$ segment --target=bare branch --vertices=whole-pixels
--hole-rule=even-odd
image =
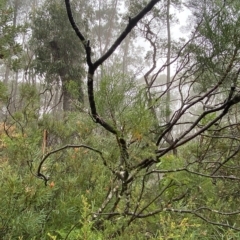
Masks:
[[[107,167],[113,172],[115,172],[109,167],[108,167],[107,163],[103,156],[102,152],[96,149],[86,145],[83,144],[79,145],[66,145],[62,147],[49,152],[50,153],[45,154],[42,159],[40,163],[39,164],[37,172],[37,177],[42,178],[45,182],[46,185],[48,180],[49,180],[45,175],[41,173],[42,166],[44,163],[51,155],[63,150],[70,148],[86,148],[95,152],[98,153],[103,161],[103,164]]]

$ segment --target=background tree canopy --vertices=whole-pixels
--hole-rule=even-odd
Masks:
[[[171,0],[127,1],[122,0],[92,1],[56,1],[0,0],[1,11],[0,22],[0,172],[0,239],[7,239],[182,239],[240,239],[240,169],[239,158],[240,145],[239,104],[240,100],[239,63],[240,42],[239,23],[240,4],[238,0],[190,1],[186,0],[176,1]],[[178,17],[188,13],[187,23],[183,23]]]

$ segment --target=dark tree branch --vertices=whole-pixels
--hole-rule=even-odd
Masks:
[[[68,17],[73,29],[74,29],[74,30],[79,38],[82,42],[85,47],[87,47],[86,41],[84,37],[80,31],[79,30],[74,20],[71,9],[70,2],[69,0],[65,0],[65,3]]]
[[[131,31],[144,16],[161,0],[152,0],[143,8],[141,12],[140,12],[134,17],[130,19],[129,20],[128,24],[106,53],[101,57],[93,64],[92,64],[90,56],[91,52],[90,44],[88,40],[87,42],[86,40],[81,32],[78,28],[73,18],[73,17],[69,0],[65,0],[65,3],[69,20],[72,26],[72,27],[83,44],[85,48],[88,60],[88,64],[89,68],[91,65],[93,72],[100,66],[98,65],[100,65],[111,56],[116,49]]]
[[[201,208],[194,210],[180,210],[171,208],[167,208],[163,210],[169,212],[171,212],[182,213],[195,215],[196,216],[204,221],[213,225],[229,228],[235,230],[240,231],[240,228],[238,228],[227,223],[228,224],[217,222],[212,221],[203,216],[199,213],[197,212],[200,210],[206,209],[214,213],[222,215],[238,215],[240,214],[239,210],[238,212],[226,213],[221,212],[207,208]]]
[[[66,7],[69,20],[74,30],[84,46],[87,58],[87,63],[89,68],[88,71],[88,83],[87,81],[88,89],[88,95],[91,112],[92,116],[96,123],[98,123],[104,128],[108,131],[117,136],[119,147],[123,157],[128,156],[127,149],[124,144],[121,144],[121,142],[126,141],[122,138],[119,138],[117,130],[103,119],[103,118],[98,115],[95,102],[94,95],[94,86],[93,88],[95,70],[106,60],[113,54],[116,49],[131,31],[137,24],[160,0],[151,0],[142,10],[141,12],[134,17],[130,19],[126,27],[106,53],[102,56],[94,63],[92,63],[91,56],[91,51],[90,42],[86,40],[74,21],[69,0],[65,0]]]
[[[100,65],[107,59],[112,55],[112,54],[125,38],[137,24],[150,10],[161,0],[151,0],[146,6],[146,7],[142,9],[142,11],[138,13],[135,17],[129,19],[128,25],[126,27],[120,35],[109,49],[105,54],[94,63],[95,68],[96,68]]]
[[[192,171],[187,168],[180,168],[178,169],[162,170],[153,170],[150,172],[145,175],[147,175],[154,174],[152,173],[164,174],[171,173],[182,172],[184,171],[194,175],[200,176],[205,178],[218,179],[231,180],[240,181],[240,178],[232,175],[228,176],[220,175],[214,175],[212,174],[210,175]]]
[[[98,67],[108,59],[131,31],[138,23],[160,0],[152,0],[134,18],[129,18],[129,22],[123,31],[108,50],[98,59],[93,63],[91,59],[91,51],[90,42],[86,40],[82,33],[78,28],[73,18],[70,5],[70,0],[65,0],[68,17],[71,24],[78,37],[81,41],[85,49],[87,59],[88,71],[88,95],[92,119],[106,130],[116,136],[121,155],[120,160],[121,170],[113,170],[108,166],[100,151],[84,145],[79,145],[78,147],[86,147],[100,154],[104,164],[110,169],[116,180],[121,182],[113,185],[109,190],[101,206],[93,216],[93,220],[101,221],[100,216],[107,215],[106,219],[110,219],[116,216],[129,216],[129,225],[134,219],[149,217],[164,211],[189,214],[193,214],[211,224],[224,227],[229,227],[236,230],[240,230],[229,225],[211,221],[204,217],[199,211],[211,211],[214,213],[222,215],[236,215],[240,212],[224,213],[203,207],[195,210],[181,210],[166,208],[164,209],[160,207],[152,212],[147,212],[150,206],[157,200],[170,188],[175,184],[172,181],[146,202],[142,201],[147,188],[145,181],[150,174],[161,173],[165,174],[170,173],[184,171],[190,174],[197,175],[204,178],[231,180],[239,181],[240,178],[231,175],[227,176],[221,175],[214,175],[215,172],[232,157],[236,155],[237,151],[222,162],[212,175],[191,171],[190,164],[183,168],[167,170],[152,170],[141,175],[142,178],[140,193],[136,199],[137,203],[133,206],[126,204],[125,211],[118,212],[117,207],[122,200],[123,194],[127,195],[128,185],[140,176],[139,172],[145,169],[149,169],[149,167],[157,162],[159,157],[199,136],[224,117],[232,106],[240,102],[240,94],[235,94],[235,85],[231,89],[228,97],[224,102],[220,102],[211,108],[206,108],[200,116],[198,115],[192,123],[180,136],[171,143],[169,147],[156,151],[156,159],[152,157],[144,159],[141,163],[133,164],[127,168],[127,160],[129,160],[128,148],[129,146],[124,138],[120,134],[117,129],[98,115],[94,97],[94,74]],[[238,47],[236,47],[232,56],[229,60],[226,70],[211,89],[197,96],[191,97],[190,90],[201,74],[194,70],[199,64],[194,64],[183,74],[189,77],[188,72],[191,76],[198,74],[194,81],[185,83],[182,76],[180,79],[179,89],[181,105],[180,109],[176,111],[169,123],[158,137],[156,144],[159,148],[160,143],[175,126],[179,124],[180,119],[194,106],[199,103],[203,103],[204,99],[208,101],[219,94],[218,90],[226,80],[233,68],[238,54]],[[165,68],[178,60],[183,53],[184,49],[196,38],[197,28],[192,38],[185,43],[178,53],[176,58],[171,61],[164,64],[158,72],[152,76],[151,83],[148,84],[150,88],[160,72]],[[37,172],[37,176],[44,179],[46,184],[48,179],[41,173],[41,168],[46,159],[52,154],[69,147],[76,147],[72,145],[68,145],[47,154],[43,157]],[[204,126],[199,129],[199,123],[208,115],[220,111],[220,114]],[[186,53],[181,66],[174,77],[190,62],[191,53]],[[145,78],[156,68],[156,57],[154,54],[153,59],[153,67],[146,73]],[[182,89],[187,84],[191,84],[185,100]],[[171,200],[172,201],[178,201],[184,198],[188,194],[186,192]],[[174,87],[169,86],[160,98]],[[129,176],[122,178],[122,172],[127,174],[129,170]],[[152,46],[155,50],[156,46],[152,42]],[[235,81],[240,73],[237,72]],[[106,214],[107,209],[111,209]],[[198,27],[203,20],[201,20]],[[192,132],[196,129],[195,133]]]
[[[40,163],[39,164],[37,172],[37,176],[45,181],[45,184],[47,184],[47,181],[50,179],[43,174],[41,172],[42,167],[44,163],[51,155],[56,153],[65,149],[72,148],[86,148],[99,154],[102,160],[103,160],[103,164],[107,167],[113,172],[115,172],[110,168],[109,168],[106,161],[103,156],[102,152],[96,149],[86,145],[82,144],[80,145],[66,145],[60,148],[56,149],[52,151],[51,151],[45,155],[43,157]]]
[[[178,121],[183,114],[191,107],[197,103],[202,101],[205,98],[211,94],[218,88],[220,87],[227,77],[233,66],[237,56],[238,52],[238,48],[235,48],[234,53],[229,63],[225,72],[219,82],[215,86],[202,96],[198,98],[180,111],[175,118],[163,132],[159,137],[157,141],[156,145],[159,145],[160,142],[167,132],[169,132],[172,128]],[[214,120],[199,132],[199,134],[208,129],[210,127],[227,113],[230,107],[235,104],[238,103],[238,95],[234,97],[234,99],[229,100],[228,99],[226,103],[219,107],[212,110],[212,112],[218,111],[222,109],[224,109],[224,110],[221,115],[222,116]],[[188,133],[196,126],[199,121],[209,113],[211,113],[211,109],[210,111],[206,111],[203,113],[201,115],[189,129],[189,130],[182,135],[176,142],[174,145]],[[193,134],[195,135],[188,140],[190,140],[198,135],[198,134]],[[237,78],[239,74],[240,69],[235,77],[236,78]],[[187,142],[188,141],[184,140],[181,145]],[[240,97],[239,95],[239,99],[240,101]]]

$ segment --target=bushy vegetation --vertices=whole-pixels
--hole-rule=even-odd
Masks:
[[[122,1],[127,13],[120,12],[115,1],[99,2],[99,9],[94,1],[65,1],[66,5],[52,0],[39,5],[16,2],[1,1],[2,6],[9,12],[9,18],[1,19],[0,29],[8,31],[13,45],[7,46],[5,37],[0,36],[4,52],[0,46],[1,69],[0,98],[0,239],[44,239],[48,240],[69,239],[123,239],[193,239],[240,239],[239,142],[240,131],[239,124],[239,52],[240,48],[238,27],[239,15],[239,1],[213,1],[207,4],[201,0],[197,6],[191,1],[161,1],[153,0],[148,2]],[[193,29],[187,39],[171,40],[170,25],[177,22],[168,9],[180,11],[183,6],[192,12]],[[137,53],[142,48],[135,46],[134,37],[142,38],[150,44],[144,58]],[[24,24],[18,14],[23,12],[27,9],[32,15]],[[163,37],[159,29],[159,23],[168,32]],[[167,61],[160,67],[157,62],[165,56]],[[160,78],[166,67],[168,76]],[[172,63],[175,73],[170,75]],[[83,14],[78,16],[80,9],[84,9]],[[231,22],[226,16],[231,12]],[[128,13],[134,17],[126,19]],[[27,28],[31,33],[25,36]],[[19,39],[23,40],[22,44],[18,43]]]

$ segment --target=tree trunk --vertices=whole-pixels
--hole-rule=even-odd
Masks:
[[[170,88],[171,82],[171,70],[170,66],[171,54],[171,35],[170,16],[170,8],[171,0],[168,0],[167,3],[167,42],[168,40],[167,49],[167,83],[166,85],[167,89]],[[171,110],[170,105],[171,98],[170,94],[170,90],[167,90],[166,101],[166,123],[168,124],[170,121]],[[173,138],[170,130],[166,135],[166,141],[171,145],[173,142]],[[177,151],[175,148],[173,151],[174,156],[175,155],[177,155]]]
[[[170,66],[171,48],[171,39],[170,22],[170,6],[171,0],[168,0],[167,5],[167,42],[168,40],[167,49],[167,88],[171,87],[170,86],[170,74],[171,74],[170,70]],[[170,119],[170,92],[168,89],[166,99],[166,123],[169,123]]]
[[[74,107],[73,102],[73,98],[71,93],[68,88],[69,80],[74,80],[77,84],[79,89],[78,90],[79,95],[77,100],[82,103],[83,103],[83,92],[81,84],[81,80],[80,79],[78,83],[76,79],[71,79],[69,76],[69,74],[67,66],[62,66],[59,70],[58,68],[58,73],[62,83],[62,95],[63,107],[63,111],[73,111]],[[54,61],[61,61],[63,58],[63,56],[61,56],[60,49],[56,40],[54,40],[50,42],[50,46],[52,50],[53,54],[53,57]]]
[[[68,91],[67,86],[67,81],[64,81],[63,79],[62,84],[62,92],[63,96],[62,97],[63,101],[62,99],[63,103],[63,111],[66,112],[71,111],[73,110],[73,106],[72,102],[71,93]]]

